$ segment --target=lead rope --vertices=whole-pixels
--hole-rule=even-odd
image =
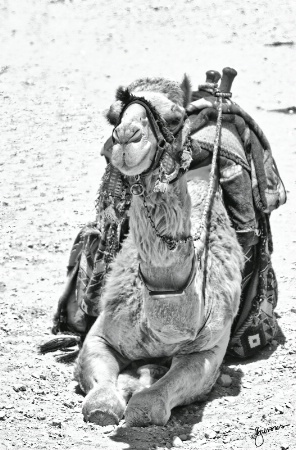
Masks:
[[[218,102],[217,109],[218,111],[216,127],[214,143],[213,153],[211,169],[210,173],[209,186],[205,202],[204,210],[201,219],[199,230],[195,235],[193,239],[197,257],[200,259],[204,249],[207,235],[207,225],[209,216],[210,208],[211,208],[215,192],[215,187],[217,175],[217,163],[221,133],[222,121],[222,100],[225,95],[217,90],[215,93]]]

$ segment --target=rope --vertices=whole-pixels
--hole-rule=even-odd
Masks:
[[[204,249],[207,233],[207,225],[210,209],[211,208],[215,192],[215,186],[217,171],[217,163],[219,147],[221,133],[222,121],[222,103],[223,93],[215,92],[218,100],[218,104],[217,106],[218,112],[215,136],[213,153],[211,169],[209,182],[209,186],[205,202],[204,210],[202,215],[200,227],[198,232],[194,237],[194,241],[199,241],[199,244],[194,244],[197,252],[197,256],[200,257]]]

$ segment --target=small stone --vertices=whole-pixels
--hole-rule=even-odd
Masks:
[[[63,403],[64,407],[65,405],[66,407],[71,409],[75,407],[75,403],[76,402],[72,401],[67,402],[69,401],[64,401]]]
[[[278,343],[278,341],[274,339],[274,340],[271,341],[271,344],[273,347],[277,347]]]
[[[14,409],[14,405],[8,403],[9,404],[7,404],[3,407],[7,410],[12,409]]]
[[[62,424],[61,421],[57,420],[53,420],[51,424],[53,426],[58,428],[62,428]]]
[[[284,410],[282,406],[278,405],[276,407],[275,405],[275,410],[281,414],[285,413],[284,412]]]
[[[165,445],[166,447],[166,448],[170,449],[172,446],[168,441]]]
[[[0,420],[2,420],[2,421],[6,419],[6,412],[3,410],[1,410],[0,413]]]
[[[214,439],[216,436],[216,432],[213,430],[209,430],[205,431],[205,437],[209,439]]]
[[[218,382],[219,384],[224,387],[229,387],[232,383],[232,378],[227,374],[223,374],[219,377]]]
[[[114,425],[106,425],[108,426],[104,426],[102,432],[105,434],[111,433],[114,429]]]
[[[187,439],[188,438],[186,434],[182,434],[181,433],[180,438],[182,441],[186,441]]]
[[[182,447],[183,445],[183,443],[181,439],[179,438],[181,437],[175,436],[174,436],[172,441],[172,445],[175,447]]]
[[[226,397],[225,396],[224,401],[231,403],[235,403],[236,401],[236,397]]]
[[[39,379],[40,375],[40,373],[38,372],[35,372],[31,373],[31,376],[36,379]]]
[[[13,385],[13,388],[15,392],[23,391],[27,391],[25,390],[27,389],[25,385],[20,384],[17,384]]]
[[[46,418],[45,414],[41,414],[43,413],[37,415],[37,419],[41,421],[41,420],[45,420]]]

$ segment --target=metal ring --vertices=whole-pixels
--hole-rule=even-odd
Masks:
[[[144,191],[144,188],[142,184],[140,183],[134,183],[134,184],[130,186],[130,192],[134,195],[139,196],[143,195]]]

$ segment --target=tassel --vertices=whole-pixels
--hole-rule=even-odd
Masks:
[[[168,182],[165,182],[161,181],[158,179],[155,184],[153,191],[153,192],[158,193],[156,192],[166,193],[168,189]]]
[[[68,335],[63,335],[65,336],[60,336],[40,345],[38,348],[40,353],[44,353],[53,352],[61,349],[75,346],[81,342],[81,340],[80,336]]]
[[[191,163],[193,159],[190,151],[186,150],[184,150],[181,157],[181,168],[185,170],[188,170]]]
[[[112,204],[110,204],[103,212],[104,219],[106,219],[108,221],[118,223],[120,222],[117,217],[116,214],[116,213]]]
[[[78,357],[79,351],[80,350],[75,350],[68,353],[64,354],[55,355],[56,361],[61,363],[68,364],[72,363]]]

